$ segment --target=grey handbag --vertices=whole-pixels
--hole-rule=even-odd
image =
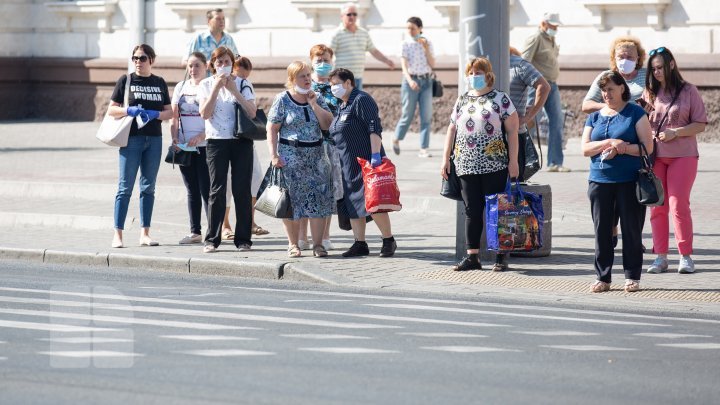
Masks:
[[[272,167],[272,170],[269,183],[257,200],[255,206],[256,210],[274,218],[289,219],[293,219],[293,211],[288,188],[286,187],[284,177],[282,173],[282,169],[277,167]]]

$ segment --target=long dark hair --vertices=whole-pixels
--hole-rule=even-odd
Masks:
[[[653,75],[652,61],[660,56],[663,60],[663,73],[666,84],[666,91],[673,95],[683,87],[685,82],[680,73],[678,65],[671,51],[664,47],[660,47],[649,52],[650,56],[647,63],[647,71],[645,88],[649,91],[651,100],[654,100],[660,89],[660,83]],[[674,62],[674,67],[671,67],[671,62]]]

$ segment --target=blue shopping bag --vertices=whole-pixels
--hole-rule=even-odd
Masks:
[[[544,218],[542,203],[542,196],[522,190],[518,181],[513,185],[508,181],[505,192],[486,196],[485,220],[486,226],[487,249],[498,253],[525,252],[536,250],[543,246],[542,233]]]

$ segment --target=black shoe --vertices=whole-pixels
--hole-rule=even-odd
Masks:
[[[616,248],[618,244],[618,236],[616,235],[615,234],[612,238],[613,248]]]
[[[369,247],[365,241],[355,241],[354,243],[346,252],[342,253],[342,257],[350,257],[369,256]]]
[[[380,252],[379,257],[392,257],[397,249],[397,245],[395,240],[389,240],[383,239],[383,244]]]
[[[473,260],[468,256],[466,256],[452,268],[455,271],[478,270],[482,270],[481,263],[477,259]]]

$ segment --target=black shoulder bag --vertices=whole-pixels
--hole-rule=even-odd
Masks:
[[[664,190],[661,180],[655,176],[650,162],[648,153],[643,143],[639,142],[638,146],[639,148],[641,163],[636,184],[636,194],[638,202],[643,205],[650,206],[662,206],[664,203]]]
[[[256,110],[256,114],[254,118],[249,118],[240,104],[236,102],[235,105],[236,121],[234,135],[235,138],[255,140],[267,140],[267,129],[266,131],[267,118],[263,110],[259,108]],[[251,87],[244,84],[246,80],[242,79],[240,92],[246,87],[249,88]]]
[[[444,197],[462,202],[462,197],[461,193],[462,187],[460,180],[456,172],[456,168],[454,163],[455,143],[456,145],[457,129],[453,135],[452,152],[449,159],[449,172],[447,175],[447,179],[442,178],[440,194]]]

